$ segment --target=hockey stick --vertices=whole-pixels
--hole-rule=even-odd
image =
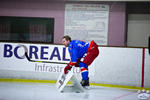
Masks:
[[[31,60],[28,55],[26,51],[25,53],[25,57],[26,57],[28,61],[33,62],[45,63],[49,63],[62,64],[69,64],[67,63],[59,62],[55,62],[45,61],[41,61]]]

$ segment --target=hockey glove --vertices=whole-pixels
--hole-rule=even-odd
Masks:
[[[71,71],[72,65],[71,67],[68,63],[67,65],[64,69],[64,74],[67,74],[70,69]]]

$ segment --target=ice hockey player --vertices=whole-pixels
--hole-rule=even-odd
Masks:
[[[64,73],[67,74],[68,70],[71,70],[72,66],[79,67],[80,67],[81,74],[82,78],[81,84],[83,87],[88,86],[89,86],[89,76],[88,67],[94,60],[99,54],[99,51],[98,46],[93,40],[89,43],[85,43],[84,41],[78,40],[71,40],[71,37],[67,35],[65,36],[63,36],[62,40],[63,46],[64,44],[66,48],[67,46],[70,54],[70,58],[71,58],[69,63],[67,65],[64,70]],[[83,58],[82,62],[81,59],[81,58]]]

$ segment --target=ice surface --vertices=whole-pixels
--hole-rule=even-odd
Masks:
[[[76,93],[71,90],[71,89],[69,90],[70,87],[69,86],[64,89],[66,89],[68,88],[68,91],[66,92],[61,93],[56,89],[55,84],[41,83],[22,83],[16,82],[18,83],[12,82],[13,83],[7,82],[0,82],[0,100],[138,100],[137,95],[137,90],[131,90],[115,88],[102,87],[98,86],[90,86],[90,89],[85,90],[85,92],[83,93]]]

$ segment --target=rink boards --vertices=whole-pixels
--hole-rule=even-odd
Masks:
[[[113,47],[99,47],[100,54],[89,68],[90,76],[90,81],[93,83],[112,84],[121,85],[134,86],[141,87],[142,85],[145,87],[150,87],[150,81],[149,76],[150,70],[149,65],[150,67],[150,57],[148,53],[148,49],[142,48],[135,48]],[[69,54],[67,49],[65,49],[63,45],[58,45],[36,44],[14,43],[7,43],[1,42],[0,45],[0,65],[1,63],[0,70],[0,77],[3,78],[21,78],[30,79],[51,80],[57,80],[58,76],[65,66],[65,64],[54,64],[44,63],[30,62],[23,56],[24,52],[23,48],[19,47],[20,44],[26,46],[28,50],[28,53],[31,59],[38,60],[52,61],[59,62],[65,62],[65,63],[69,62]],[[78,69],[74,69],[74,73],[78,73],[81,71]]]

